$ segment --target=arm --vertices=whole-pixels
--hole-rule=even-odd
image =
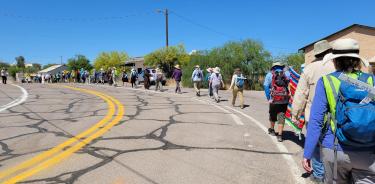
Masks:
[[[304,72],[301,76],[297,86],[296,92],[295,93],[293,102],[292,107],[292,112],[291,110],[292,116],[297,117],[304,111],[309,94],[309,89],[308,82],[309,78],[308,77]]]
[[[265,78],[264,84],[263,84],[265,92],[265,95],[268,101],[269,100],[271,99],[270,90],[270,86],[272,82],[272,75],[271,73],[267,73],[266,77]]]
[[[234,88],[234,85],[236,76],[234,74],[232,77],[231,84],[229,88],[230,89]]]
[[[196,70],[194,70],[191,77],[191,80],[193,80],[196,73]]]
[[[316,147],[318,143],[320,135],[321,135],[323,126],[324,126],[324,117],[328,110],[328,104],[326,95],[324,87],[323,81],[324,80],[320,79],[317,84],[315,95],[312,106],[310,119],[307,128],[307,135],[304,148],[305,148],[304,153],[304,158],[307,159],[311,159],[311,158]]]

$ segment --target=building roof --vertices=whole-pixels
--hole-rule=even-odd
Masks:
[[[340,30],[325,37],[319,40],[313,42],[299,49],[299,51],[304,51],[307,47],[311,46],[317,42],[319,41],[328,39],[333,36],[341,32],[351,29],[355,27],[358,27],[371,30],[374,31],[375,31],[375,27],[372,27],[358,24],[354,24],[350,26]]]
[[[63,65],[54,65],[52,66],[51,66],[38,72],[39,73],[47,73],[52,71],[60,67],[65,66]]]
[[[143,62],[144,60],[144,58],[142,57],[134,57],[132,58],[128,59],[130,60],[125,61],[125,64],[134,63],[139,62]]]

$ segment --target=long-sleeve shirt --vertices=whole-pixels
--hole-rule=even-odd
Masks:
[[[183,72],[179,69],[175,69],[172,75],[173,76],[171,77],[177,81],[181,81],[182,73]]]
[[[192,74],[191,80],[192,79],[194,81],[202,81],[203,79],[203,72],[199,69],[195,69]]]
[[[293,116],[297,117],[304,112],[305,118],[307,120],[309,120],[311,107],[313,99],[315,95],[315,91],[317,82],[322,76],[327,75],[335,71],[334,65],[332,61],[324,64],[323,60],[319,60],[307,65],[304,71],[301,75],[294,97],[292,106],[292,110],[291,112]]]
[[[307,134],[305,142],[304,151],[304,158],[311,159],[314,151],[319,141],[322,131],[323,126],[325,125],[324,118],[329,109],[329,106],[322,78],[317,82],[315,96],[313,101],[311,110],[311,114],[307,128]],[[335,137],[331,129],[331,126],[327,125],[328,129],[323,137],[322,146],[325,148],[334,149],[334,141]],[[339,141],[338,149],[339,151],[346,150],[353,150],[357,151],[362,150],[366,151],[367,150],[372,150],[375,148],[354,148],[351,146],[341,145]]]

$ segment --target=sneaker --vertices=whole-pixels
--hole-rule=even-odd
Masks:
[[[323,182],[324,184],[323,179],[318,178],[312,175],[311,174],[310,179],[313,183],[319,184],[323,184]]]
[[[275,136],[276,135],[274,129],[269,128],[268,130],[268,134],[272,135],[270,136]]]
[[[277,138],[278,142],[283,142],[283,140],[282,135],[277,135]]]

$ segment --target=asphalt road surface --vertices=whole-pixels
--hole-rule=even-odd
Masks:
[[[20,87],[9,85],[0,85],[0,108],[4,108],[0,113],[0,182],[5,183],[42,183],[139,184],[147,183],[158,184],[199,184],[300,183],[310,183],[302,177],[303,171],[300,165],[303,144],[294,134],[289,127],[284,134],[285,142],[279,143],[265,132],[268,127],[268,107],[262,92],[245,92],[247,108],[231,107],[229,102],[230,92],[220,91],[223,101],[217,105],[203,92],[201,97],[195,97],[191,89],[183,89],[184,94],[174,94],[172,89],[167,89],[163,92],[146,91],[140,88],[118,87],[72,84],[66,85],[18,84],[28,92],[26,101],[18,105],[7,107],[24,95]]]

